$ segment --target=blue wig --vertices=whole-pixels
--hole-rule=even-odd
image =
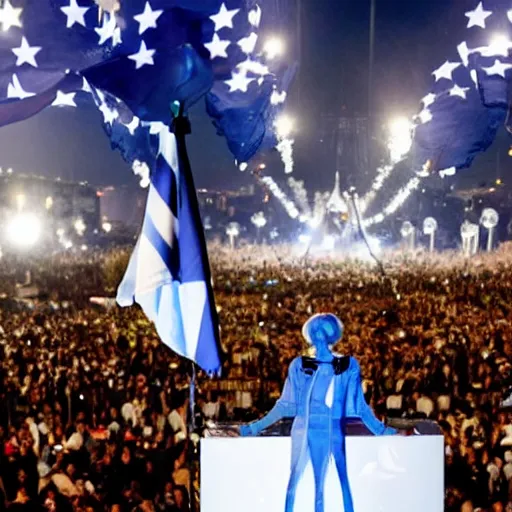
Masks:
[[[317,314],[308,319],[304,325],[302,331],[304,337],[310,344],[322,343],[326,343],[329,345],[333,345],[342,338],[344,328],[342,323],[333,313],[327,313],[325,314]]]

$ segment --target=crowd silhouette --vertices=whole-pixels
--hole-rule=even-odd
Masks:
[[[185,511],[196,497],[195,464],[192,454],[204,427],[211,422],[245,422],[264,414],[279,396],[289,362],[308,348],[301,336],[301,325],[315,312],[333,312],[343,320],[346,332],[336,352],[356,356],[362,368],[364,395],[379,417],[428,418],[437,421],[445,436],[446,511],[512,510],[512,415],[498,407],[512,381],[512,250],[505,246],[496,253],[467,260],[455,254],[429,255],[391,255],[384,257],[385,276],[373,264],[330,256],[302,258],[291,249],[247,246],[235,250],[215,244],[210,251],[224,355],[222,379],[211,379],[200,373],[194,415],[196,430],[191,432],[189,397],[190,364],[161,344],[153,328],[138,308],[120,309],[110,300],[89,300],[93,297],[113,297],[129,252],[121,250],[14,259],[7,255],[0,261],[0,479],[0,510],[43,511]],[[40,298],[26,298],[32,288]]]

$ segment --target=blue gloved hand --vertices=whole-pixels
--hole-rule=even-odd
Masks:
[[[384,436],[401,435],[405,435],[400,431],[398,431],[395,429],[387,426],[383,434]]]
[[[239,428],[239,432],[242,437],[254,436],[255,434],[250,424],[246,425],[241,425]]]

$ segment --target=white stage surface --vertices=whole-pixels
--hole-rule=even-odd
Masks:
[[[442,436],[418,436],[360,437],[347,437],[348,473],[354,501],[355,512],[443,512],[444,498],[444,441]],[[206,438],[201,441],[201,512],[284,512],[285,498],[290,469],[291,437],[257,437],[253,438]],[[339,482],[334,464],[331,460],[325,486],[325,512],[340,512],[344,510]],[[296,494],[295,512],[314,512],[314,486],[312,469],[309,463]]]

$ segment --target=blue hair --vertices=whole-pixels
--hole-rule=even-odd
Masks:
[[[310,343],[321,342],[331,345],[340,340],[343,334],[343,324],[334,314],[328,313],[326,314],[319,314],[312,317],[304,324],[303,331],[303,335]]]

